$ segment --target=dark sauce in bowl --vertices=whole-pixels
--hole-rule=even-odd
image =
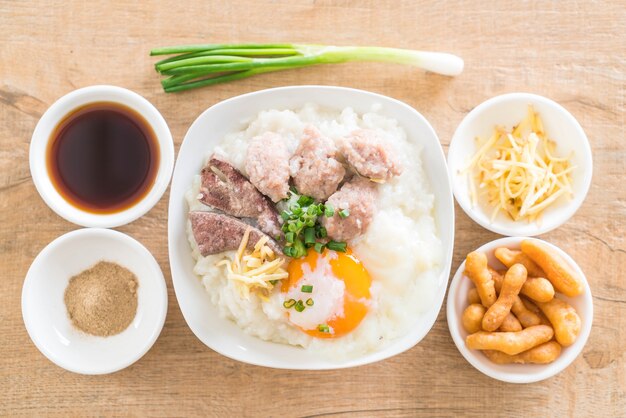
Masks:
[[[136,204],[148,193],[155,181],[160,159],[158,143],[153,129],[141,115],[132,109],[121,104],[109,102],[98,102],[85,105],[74,110],[61,121],[54,130],[49,141],[46,154],[47,171],[56,190],[72,205],[87,212],[102,214],[120,212]]]

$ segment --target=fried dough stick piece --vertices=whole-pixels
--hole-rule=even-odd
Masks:
[[[555,297],[551,302],[541,303],[536,304],[546,316],[554,328],[556,340],[563,346],[568,346],[574,343],[580,332],[581,326],[581,320],[574,308],[566,302]]]
[[[512,250],[505,247],[499,247],[494,252],[494,256],[508,268],[515,264],[522,264],[527,270],[528,276],[537,277],[544,277],[545,275],[544,271],[529,257],[521,251],[517,250]]]
[[[482,330],[481,325],[483,317],[487,309],[479,303],[471,304],[464,310],[462,316],[462,323],[464,328],[467,332],[471,334]]]
[[[485,350],[484,353],[489,359],[491,361],[497,364],[547,364],[552,362],[557,359],[561,351],[561,345],[555,341],[549,341],[516,355],[509,355],[499,351],[489,350]]]
[[[522,240],[520,249],[545,271],[546,277],[552,284],[556,290],[569,297],[573,297],[582,294],[584,290],[583,279],[572,269],[564,258],[552,248],[546,244],[538,240]]]
[[[498,329],[498,331],[503,332],[515,332],[520,331],[523,329],[522,325],[518,319],[513,313],[508,313],[505,317],[502,323]]]
[[[484,253],[472,252],[466,256],[465,272],[475,285],[483,306],[489,308],[497,299],[493,278],[488,269],[487,258]]]
[[[494,331],[498,329],[506,317],[510,312],[515,299],[519,299],[518,295],[527,277],[527,272],[524,266],[520,264],[514,264],[507,272],[499,287],[501,288],[498,298],[494,304],[489,307],[483,318],[482,324],[482,328],[487,331]]]
[[[473,304],[481,304],[481,300],[477,290],[474,286],[468,293],[468,302],[470,305]]]
[[[511,311],[517,318],[523,327],[526,328],[530,326],[537,325],[541,324],[541,318],[534,312],[528,309],[517,294],[513,299],[513,303],[511,307]],[[494,280],[496,291],[499,293],[504,279],[502,275],[498,272],[494,270],[490,269],[490,271]]]
[[[536,325],[517,332],[492,332],[480,331],[466,337],[466,344],[468,348],[482,350],[495,350],[503,352],[510,355],[515,355],[528,350],[536,346],[544,343],[550,340],[555,335],[552,327],[544,325]]]

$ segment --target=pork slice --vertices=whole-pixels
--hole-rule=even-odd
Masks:
[[[333,216],[329,218],[323,218],[322,222],[327,231],[329,237],[338,241],[344,241],[352,239],[366,231],[374,215],[375,207],[375,201],[378,191],[376,184],[364,178],[359,177],[355,177],[343,185],[340,190],[331,195],[326,203],[333,206],[335,212]],[[339,215],[340,210],[349,210],[349,215],[344,218]]]
[[[200,202],[213,207],[233,216],[252,218],[256,219],[261,230],[273,237],[278,237],[282,235],[278,212],[269,199],[260,193],[250,181],[232,165],[213,156],[201,172]]]
[[[284,138],[279,134],[272,132],[267,132],[250,139],[245,162],[245,168],[251,182],[260,192],[269,197],[272,201],[277,202],[288,197],[290,172],[289,167],[290,154]]]
[[[402,168],[400,162],[392,144],[384,137],[376,131],[368,129],[360,129],[353,132],[339,141],[339,148],[349,165],[360,175],[373,180],[386,181],[402,173]]]
[[[344,178],[345,170],[343,166],[335,157],[337,150],[333,140],[323,135],[315,127],[309,126],[304,129],[303,136],[290,162],[290,168],[295,186],[299,193],[313,197],[319,200],[324,200],[337,190],[338,186]]]
[[[236,250],[239,246],[246,230],[251,227],[249,239],[247,246],[248,249],[253,249],[256,243],[263,237],[268,236],[270,240],[266,243],[272,250],[278,253],[282,252],[280,245],[269,236],[257,229],[234,217],[213,212],[197,211],[192,211],[189,215],[191,223],[192,233],[202,256],[205,256],[231,250]]]

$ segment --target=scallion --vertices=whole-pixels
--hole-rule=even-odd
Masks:
[[[303,302],[301,301],[303,300],[299,300],[294,304],[294,308],[297,312],[301,312],[305,310],[305,307]]]
[[[347,245],[346,242],[329,241],[326,245],[328,249],[339,252],[346,252]]]
[[[291,247],[295,249],[295,254],[291,257],[296,258],[297,258],[305,256],[307,252],[306,248],[302,242],[301,240],[296,240],[293,247]]]
[[[339,212],[339,216],[344,219],[348,217],[350,213],[349,210],[350,209],[344,209],[340,211]]]
[[[314,305],[314,300],[311,298],[310,298],[306,300],[305,304],[310,307]]]
[[[161,81],[165,92],[176,92],[245,78],[253,75],[314,65],[364,61],[377,62],[386,62],[416,66],[432,72],[452,76],[460,74],[463,69],[463,60],[457,56],[445,53],[428,52],[396,48],[347,46],[343,47],[305,44],[206,44],[168,47],[153,49],[149,55],[174,55],[156,63],[155,68],[158,72],[169,77]]]
[[[308,206],[314,203],[314,199],[312,197],[304,195],[301,195],[297,202],[301,207]]]
[[[316,244],[315,243],[315,229],[312,227],[308,227],[304,229],[304,240],[305,244],[310,245]]]
[[[322,332],[323,333],[329,333],[330,331],[330,327],[328,325],[324,324],[319,324],[318,327],[318,331]]]
[[[290,299],[283,302],[283,307],[287,309],[289,309],[295,305],[296,305],[296,300],[294,299]]]
[[[313,286],[311,285],[302,285],[301,288],[301,292],[306,293],[312,293],[313,290]]]

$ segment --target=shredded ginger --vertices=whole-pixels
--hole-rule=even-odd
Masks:
[[[478,151],[472,158],[466,170],[468,170],[470,193],[472,204],[476,205],[478,195],[485,196],[487,201],[492,208],[491,221],[502,211],[515,221],[524,219],[530,222],[539,219],[543,211],[563,195],[572,197],[571,172],[575,167],[570,165],[569,158],[560,158],[553,155],[557,144],[547,138],[539,114],[529,105],[527,117],[510,132],[496,126],[492,136],[484,143],[478,137]],[[476,188],[478,182],[478,194]]]
[[[248,228],[245,233],[234,257],[232,260],[222,260],[215,265],[220,266],[226,266],[227,274],[227,279],[234,281],[240,292],[243,297],[249,298],[250,293],[254,293],[262,299],[267,300],[269,294],[277,280],[281,280],[288,277],[288,273],[283,267],[285,260],[274,252],[267,244],[269,237],[265,236],[260,239],[255,245],[253,251],[249,252],[247,249],[251,228]]]

